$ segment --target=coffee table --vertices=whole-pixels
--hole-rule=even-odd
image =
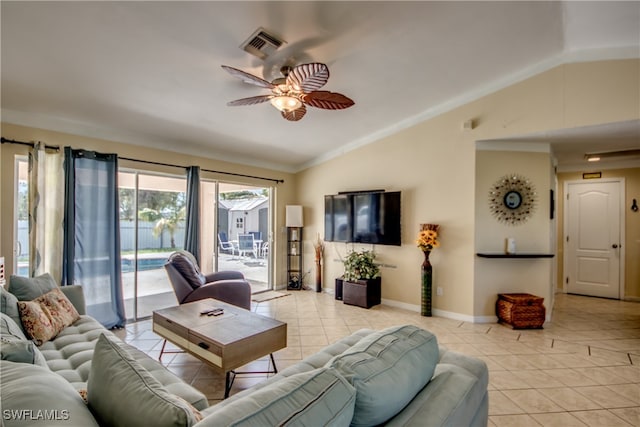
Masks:
[[[278,373],[272,353],[286,347],[287,337],[287,323],[254,313],[248,310],[213,299],[204,299],[193,302],[154,311],[152,319],[154,332],[219,371],[225,373],[225,398],[227,398],[236,375],[244,373]],[[236,372],[235,369],[269,354],[274,371],[258,372]],[[218,316],[209,316],[199,314],[204,310],[218,307],[223,309],[223,314]]]

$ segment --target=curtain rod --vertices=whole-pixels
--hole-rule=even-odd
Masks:
[[[229,172],[207,169],[201,168],[201,171],[235,176],[242,177],[271,181],[278,183],[284,183],[284,180],[280,179],[262,177],[258,176]],[[188,167],[179,165],[138,159],[123,157],[118,157],[119,160],[125,160],[143,163],[156,165],[163,166],[181,168],[185,169]]]
[[[275,182],[278,183],[284,183],[284,180],[280,179],[262,177],[258,176],[229,172],[206,169],[200,169],[206,172],[222,174],[241,177],[257,179]],[[188,167],[172,164],[145,160],[123,157],[118,157],[119,159],[124,160],[169,167],[174,167],[186,169]],[[1,143],[7,143],[30,146],[34,148],[35,142],[26,142],[9,139],[2,137],[1,139]],[[60,150],[60,146],[55,146],[45,145],[45,148],[58,151]]]
[[[33,147],[35,146],[36,142],[26,142],[9,139],[3,137],[2,136],[1,141],[2,144],[7,143],[22,145]],[[47,145],[45,143],[45,148],[48,149],[57,151],[61,150],[59,146],[55,146]]]

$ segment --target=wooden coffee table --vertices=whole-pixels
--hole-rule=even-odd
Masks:
[[[287,324],[283,322],[213,299],[205,299],[160,310],[153,311],[153,331],[157,334],[220,371],[225,373],[225,398],[228,397],[235,375],[248,372],[236,372],[235,369],[269,354],[274,371],[249,373],[278,373],[272,353],[286,347],[287,337]],[[218,307],[224,310],[223,314],[218,316],[200,315],[203,310]]]

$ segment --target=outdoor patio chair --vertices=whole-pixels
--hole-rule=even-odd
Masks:
[[[225,232],[219,232],[218,235],[219,248],[223,251],[230,251],[233,256],[235,249],[235,248],[232,242],[229,241]]]
[[[257,258],[257,249],[255,245],[254,236],[251,234],[239,234],[238,237],[238,249],[240,256],[244,256],[248,252],[253,254],[254,258]]]

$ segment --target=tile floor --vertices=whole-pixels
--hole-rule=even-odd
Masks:
[[[381,305],[368,310],[343,304],[328,294],[309,291],[294,291],[288,296],[252,305],[253,311],[288,322],[288,346],[274,355],[279,369],[293,364],[323,347],[361,328],[379,329],[400,324],[414,324],[435,333],[440,344],[457,351],[484,359],[490,370],[489,398],[489,426],[640,426],[640,303],[625,302],[561,294],[557,295],[552,321],[545,324],[543,330],[515,330],[499,324],[474,324],[437,317],[424,318],[417,313]],[[213,405],[223,397],[224,377],[186,353],[163,355],[162,362],[172,371],[203,392]],[[117,333],[126,341],[157,358],[162,342],[151,330],[151,320],[129,325]],[[247,388],[264,379],[264,374],[237,377],[231,393]],[[268,370],[268,357],[251,364],[250,370]]]

